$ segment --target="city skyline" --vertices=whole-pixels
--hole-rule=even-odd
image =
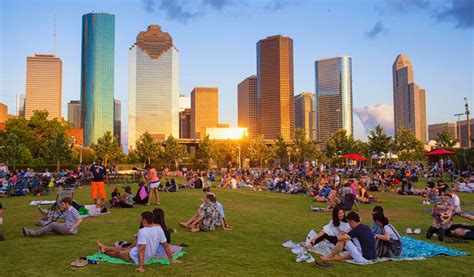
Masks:
[[[202,83],[220,87],[220,115],[222,121],[237,125],[236,85],[244,78],[255,73],[255,42],[268,35],[282,34],[293,38],[295,45],[295,91],[314,91],[314,80],[311,63],[315,60],[328,56],[347,54],[353,56],[354,113],[354,123],[356,138],[363,138],[365,131],[360,119],[363,114],[367,126],[371,125],[374,117],[385,110],[373,108],[379,105],[392,106],[392,86],[390,68],[394,57],[400,53],[406,53],[412,60],[416,60],[416,79],[429,93],[427,100],[427,124],[454,120],[453,114],[462,111],[463,97],[467,96],[472,104],[472,40],[468,39],[472,31],[472,25],[439,20],[423,9],[412,7],[417,16],[408,14],[406,4],[396,6],[388,1],[368,1],[358,5],[342,1],[336,1],[347,5],[330,5],[326,2],[290,4],[276,9],[256,4],[251,7],[263,11],[262,18],[257,17],[241,6],[235,7],[239,14],[232,15],[228,6],[221,11],[209,10],[201,18],[191,18],[186,24],[172,16],[167,16],[145,8],[144,1],[125,3],[121,5],[110,5],[110,1],[95,3],[91,1],[80,1],[73,8],[57,14],[57,51],[63,62],[64,71],[63,92],[63,111],[69,100],[78,99],[80,46],[80,16],[92,10],[99,10],[116,15],[117,27],[116,49],[121,51],[115,58],[118,75],[115,79],[116,97],[127,104],[127,67],[122,66],[128,49],[131,36],[150,24],[159,24],[172,34],[182,57],[182,89],[187,95],[191,88]],[[47,53],[51,47],[54,11],[63,5],[56,1],[47,1],[40,7],[33,2],[28,6],[17,9],[13,1],[4,1],[1,6],[6,15],[2,17],[2,41],[21,41],[20,37],[28,37],[36,41],[35,45],[21,44],[12,49],[12,44],[7,43],[2,49],[2,58],[9,67],[2,66],[2,101],[9,105],[9,113],[15,113],[15,94],[24,92],[24,85],[25,73],[23,59],[35,53]],[[232,47],[232,36],[225,30],[239,23],[244,25],[232,35],[239,37],[239,47]],[[335,19],[345,15],[352,28],[349,33]],[[407,44],[395,40],[401,31],[414,42]],[[277,21],[283,14],[293,21],[288,27]],[[31,9],[45,12],[41,17],[29,17]],[[209,26],[215,26],[220,21],[222,26],[212,31],[201,32]],[[441,114],[436,111],[445,103],[452,103]],[[352,10],[360,11],[361,20],[349,14]],[[434,43],[441,35],[446,42]],[[208,65],[203,71],[202,60],[208,61]],[[20,23],[28,15],[29,24]],[[250,28],[256,22],[261,22],[256,29]],[[326,45],[320,44],[317,38],[323,38]],[[382,22],[382,31],[377,31],[377,26]],[[23,34],[15,39],[13,32]],[[233,55],[228,56],[228,49],[232,49]],[[231,62],[232,66],[226,66],[224,61]],[[450,10],[449,2],[444,9]],[[128,115],[124,107],[123,116]],[[308,12],[315,16],[307,17]],[[399,25],[395,28],[394,19]],[[241,17],[248,19],[244,23]],[[350,41],[347,45],[341,41]],[[337,31],[337,36],[330,34]]]

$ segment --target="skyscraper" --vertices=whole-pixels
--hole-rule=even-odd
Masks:
[[[314,100],[314,94],[310,92],[303,92],[295,97],[295,127],[305,131],[307,141],[308,140],[315,140],[315,123]]]
[[[26,88],[25,116],[28,120],[33,115],[34,110],[47,110],[49,114],[48,118],[52,119],[55,118],[61,119],[62,97],[62,63],[61,59],[53,55],[35,54],[37,55],[27,57]]]
[[[16,116],[21,117],[25,117],[25,109],[26,95],[24,94],[17,94],[16,101]]]
[[[397,57],[393,65],[393,88],[394,110],[394,116],[395,134],[401,126],[410,130],[415,135],[417,139],[423,142],[426,142],[427,129],[426,118],[426,109],[425,90],[419,88],[417,84],[414,81],[412,64],[406,55],[400,53]]]
[[[264,135],[264,139],[274,139],[280,135],[287,141],[291,140],[294,134],[295,123],[294,112],[294,87],[293,64],[293,41],[291,38],[279,35],[275,36],[271,36],[261,40],[257,44],[257,98],[259,118],[259,134]]]
[[[81,69],[81,124],[84,130],[84,145],[88,146],[95,142],[107,132],[113,133],[114,127],[114,55],[115,33],[115,16],[110,14],[100,13],[89,13],[82,16],[82,46]]]
[[[191,138],[200,139],[204,138],[206,128],[218,127],[218,88],[214,87],[195,87],[191,93]]]
[[[68,120],[71,125],[71,128],[81,128],[81,123],[80,121],[81,117],[80,110],[80,101],[78,100],[71,100],[68,104]]]
[[[191,138],[191,110],[190,108],[184,110],[179,113],[180,121],[180,133],[179,138]]]
[[[324,143],[334,133],[340,129],[345,129],[348,135],[353,135],[353,116],[352,93],[352,59],[348,56],[332,57],[315,61],[315,104],[316,126],[316,132],[317,140]]]
[[[249,137],[254,137],[258,135],[258,120],[257,97],[257,76],[253,75],[240,82],[238,86],[238,127],[247,128]]]
[[[114,99],[114,130],[113,135],[118,137],[118,141],[120,145],[122,144],[121,139],[121,101],[117,99]]]
[[[147,30],[139,33],[134,44],[129,51],[129,130],[128,134],[129,138],[129,148],[133,149],[137,140],[143,133],[148,132],[158,140],[164,140],[170,135],[178,139],[179,135],[179,52],[173,44],[172,37],[167,33],[162,31],[160,25],[149,25]]]
[[[8,119],[8,106],[6,104],[0,103],[0,123],[5,123]]]
[[[181,112],[185,110],[186,109],[190,109],[191,107],[191,100],[190,96],[180,95],[179,98],[179,111]]]

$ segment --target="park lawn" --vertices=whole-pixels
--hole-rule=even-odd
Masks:
[[[199,190],[182,189],[177,193],[161,193],[161,207],[165,211],[168,227],[175,228],[179,231],[172,235],[172,242],[178,244],[183,242],[189,245],[180,265],[154,265],[146,266],[145,276],[168,275],[221,276],[225,275],[239,276],[330,275],[372,276],[380,274],[394,276],[424,276],[428,275],[445,276],[472,276],[474,272],[474,260],[473,256],[461,257],[436,257],[421,261],[388,262],[364,266],[354,265],[341,262],[333,262],[335,266],[328,269],[318,269],[310,264],[299,264],[295,262],[295,256],[280,245],[288,239],[303,240],[310,229],[318,230],[330,220],[330,213],[322,213],[310,212],[311,198],[302,196],[267,192],[253,192],[245,190],[228,191],[215,188],[216,197],[225,207],[226,216],[235,230],[227,232],[221,230],[211,233],[197,233],[193,234],[178,226],[178,222],[183,221],[193,215],[203,197],[203,193]],[[37,197],[28,196],[0,199],[5,208],[4,223],[0,228],[7,241],[0,242],[0,276],[59,276],[65,274],[81,276],[122,276],[126,274],[135,274],[133,266],[102,263],[72,270],[68,263],[79,257],[95,253],[97,249],[95,242],[99,240],[107,244],[122,240],[130,241],[137,231],[140,212],[159,206],[138,206],[132,209],[111,209],[111,214],[85,219],[77,236],[47,235],[41,238],[24,238],[20,229],[24,226],[35,228],[34,223],[41,217],[35,206],[28,206],[30,200],[55,199],[55,192],[49,196]],[[380,197],[387,216],[400,232],[408,227],[422,227],[422,234],[413,236],[422,239],[432,220],[426,209],[430,207],[422,205],[420,197],[400,196],[390,193],[373,193],[375,197]],[[74,197],[80,204],[90,204],[89,195],[91,187],[86,186],[76,191]],[[474,242],[464,244],[449,244],[445,242],[440,244],[474,254]],[[362,205],[360,211],[363,223],[370,224],[370,212],[374,205]],[[474,194],[460,194],[461,201],[474,202]],[[456,222],[474,223],[463,218],[457,217]],[[474,206],[466,206],[466,210],[474,210]],[[111,192],[113,186],[109,186],[106,191]],[[133,186],[134,193],[137,186]]]

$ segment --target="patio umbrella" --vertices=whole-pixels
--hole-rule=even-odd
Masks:
[[[352,153],[353,154],[346,154],[341,157],[344,158],[354,160],[361,161],[365,161],[368,159],[360,155]]]
[[[440,156],[455,155],[456,153],[457,152],[447,150],[440,148],[439,148],[425,154],[425,156]]]

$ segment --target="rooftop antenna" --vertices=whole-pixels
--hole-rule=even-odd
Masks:
[[[54,14],[54,26],[53,41],[53,53],[55,57],[56,55],[56,14]]]

